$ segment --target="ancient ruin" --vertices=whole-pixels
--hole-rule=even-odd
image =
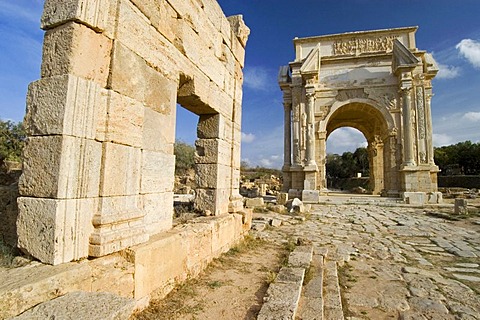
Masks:
[[[432,55],[416,48],[415,35],[417,27],[403,28],[358,32],[294,39],[296,59],[288,65],[280,68],[278,81],[284,96],[285,128],[284,141],[284,191],[308,191],[310,200],[326,189],[326,140],[335,129],[342,127],[353,127],[362,132],[368,143],[372,193],[396,197],[401,196],[410,203],[436,203],[441,201],[441,194],[437,192],[437,167],[434,162],[431,113],[432,81],[438,70]]]

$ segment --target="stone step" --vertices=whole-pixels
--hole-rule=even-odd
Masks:
[[[135,300],[122,297],[109,293],[73,292],[60,297],[40,304],[16,317],[10,318],[12,320],[52,319],[72,320],[79,319],[102,320],[128,320],[135,307]]]
[[[323,291],[324,297],[324,318],[327,320],[343,320],[344,318],[340,290],[338,275],[337,270],[337,261],[328,260],[325,262],[324,273]]]
[[[322,255],[316,249],[308,272],[310,279],[303,289],[299,304],[298,314],[296,318],[298,320],[320,320],[324,319],[323,311],[324,307],[323,298],[323,285],[324,259],[326,252]]]
[[[299,246],[289,255],[288,266],[282,267],[274,282],[271,283],[264,298],[264,303],[257,317],[258,320],[262,320],[295,319],[296,314],[302,290],[303,283],[306,270],[310,265],[313,253],[313,246]]]

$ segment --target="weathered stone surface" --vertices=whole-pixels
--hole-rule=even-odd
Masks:
[[[72,74],[79,77],[99,83],[103,87],[106,85],[109,72],[112,41],[103,35],[97,33],[91,29],[83,25],[73,22],[68,23],[48,31],[45,36],[42,60],[41,74],[43,78],[58,75]]]
[[[454,214],[468,214],[468,207],[467,200],[465,199],[460,199],[456,198],[455,201]]]
[[[47,197],[68,199],[75,198],[96,197],[99,193],[100,166],[102,154],[102,150],[101,143],[92,140],[72,137],[70,136],[41,136],[39,137],[28,137],[24,150],[24,165],[23,174],[20,179],[19,186],[20,194],[26,196]]]
[[[24,268],[15,268],[0,272],[0,276],[3,280],[0,283],[0,318],[4,319],[19,314],[32,307],[38,304],[56,297],[61,294],[82,290],[90,290],[91,284],[91,271],[85,260],[85,262],[64,264],[57,266],[51,266],[39,264],[35,264]]]
[[[288,264],[293,267],[304,268],[308,268],[310,265],[311,260],[312,262],[313,252],[313,247],[311,246],[297,246],[294,251],[290,253],[288,260]]]
[[[72,292],[60,297],[40,304],[18,316],[13,318],[15,320],[40,319],[59,319],[72,320],[76,319],[121,320],[128,320],[135,306],[135,301],[131,299],[120,297],[110,293],[99,293],[77,292]]]
[[[60,134],[91,139],[95,139],[96,135],[97,126],[105,115],[107,102],[107,91],[101,88],[101,86],[95,82],[86,80],[72,75],[61,75],[39,80],[30,84],[27,97],[27,111],[24,124],[28,135],[45,135]]]
[[[144,223],[146,224],[146,228],[149,234],[152,235],[171,229],[172,225],[173,215],[174,211],[173,206],[173,192],[165,192],[163,193],[159,193],[145,194],[143,197],[144,213],[145,211]]]
[[[266,294],[265,301],[257,317],[258,320],[294,319],[298,306],[301,290],[301,286],[295,285],[289,282],[285,283],[272,283],[269,287]]]
[[[244,201],[246,201],[245,205],[247,208],[251,208],[263,206],[264,204],[264,199],[260,197],[258,198],[248,198]]]
[[[278,193],[276,198],[277,202],[277,205],[286,205],[286,204],[288,200],[288,193]]]
[[[90,235],[93,231],[92,218],[96,210],[97,199],[80,199],[58,200],[55,199],[18,197],[19,213],[17,223],[18,243],[18,247],[46,263],[49,263],[54,265],[86,257],[88,256],[88,244]]]
[[[175,156],[173,155],[157,152],[142,150],[142,157],[141,180],[141,193],[173,192],[174,182],[175,160]]]
[[[302,202],[305,203],[318,203],[320,198],[320,194],[318,190],[303,190],[302,193]]]

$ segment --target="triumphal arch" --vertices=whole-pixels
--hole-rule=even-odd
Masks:
[[[442,196],[437,191],[437,167],[434,162],[431,113],[432,80],[439,71],[432,55],[416,48],[415,37],[416,27],[400,28],[358,32],[294,39],[295,60],[287,66],[281,66],[279,74],[279,85],[283,92],[285,119],[284,160],[283,171],[285,190],[307,191],[310,196],[326,191],[326,140],[335,129],[342,127],[352,127],[361,131],[367,140],[371,174],[370,181],[373,193],[391,196],[401,196],[411,203],[439,202]]]

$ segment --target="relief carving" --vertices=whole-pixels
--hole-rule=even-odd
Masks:
[[[326,117],[330,111],[331,107],[330,105],[325,105],[327,106],[322,106],[321,105],[320,110],[316,115],[320,120],[321,121],[325,120]]]
[[[364,53],[383,52],[391,52],[393,49],[393,40],[399,37],[397,36],[383,36],[375,38],[355,38],[348,40],[338,40],[334,42],[333,47],[333,51],[334,55],[356,55]]]
[[[345,101],[350,99],[359,98],[367,99],[369,95],[365,93],[364,89],[345,89],[343,90],[338,90],[338,95],[337,93],[336,99],[339,101]]]
[[[425,110],[424,103],[423,88],[421,87],[417,87],[416,94],[417,105],[418,125],[419,138],[421,139],[425,139],[426,135],[425,122]]]

